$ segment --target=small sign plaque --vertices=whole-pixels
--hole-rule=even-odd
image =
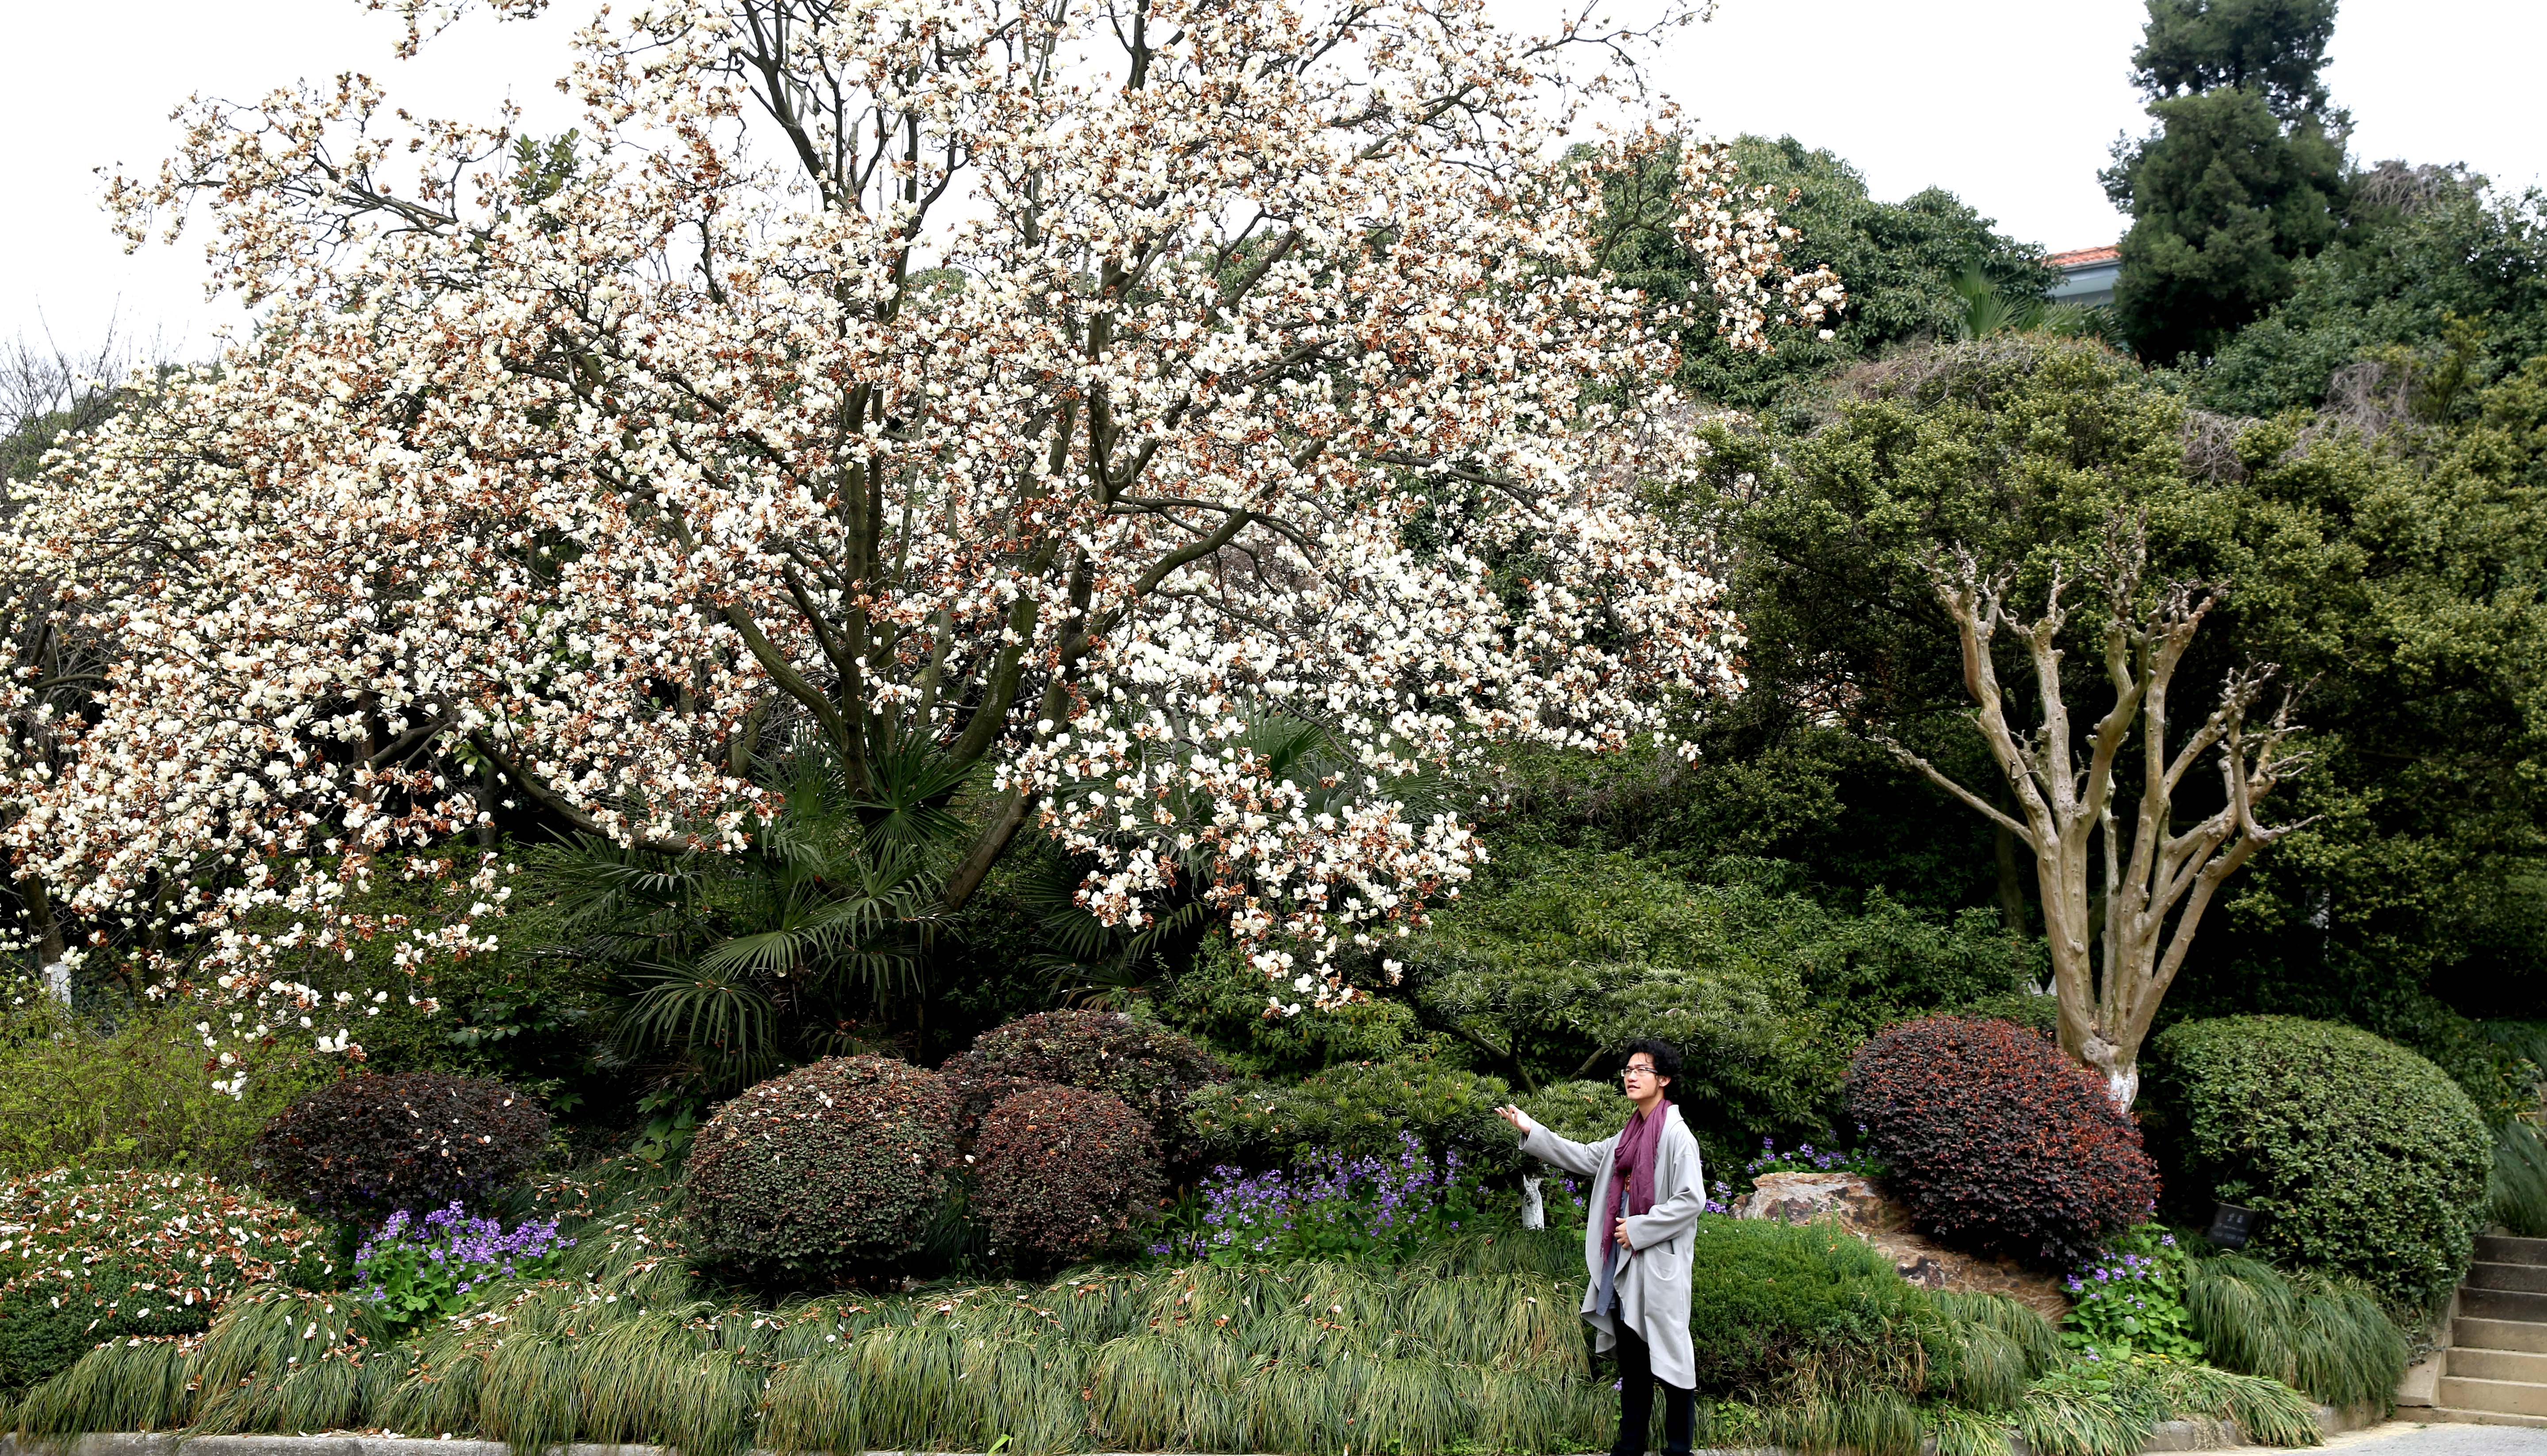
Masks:
[[[2218,1202],[2206,1236],[2212,1243],[2225,1248],[2240,1248],[2259,1231],[2265,1216],[2254,1209],[2226,1202]]]

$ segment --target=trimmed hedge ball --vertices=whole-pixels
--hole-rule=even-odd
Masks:
[[[287,1107],[260,1131],[249,1156],[259,1186],[322,1217],[375,1223],[393,1212],[478,1201],[510,1187],[534,1165],[545,1149],[550,1125],[546,1112],[531,1095],[490,1079],[427,1071],[353,1076],[312,1091]]]
[[[2493,1161],[2493,1142],[2475,1104],[2453,1078],[2413,1051],[2356,1028],[2288,1016],[2235,1016],[2181,1023],[2156,1039],[2150,1099],[2162,1147],[2187,1192],[2256,1208],[2268,1215],[2254,1247],[2279,1262],[2359,1278],[2392,1299],[2416,1308],[2444,1296],[2461,1279],[2470,1259]]]
[[[698,1133],[687,1157],[685,1208],[690,1240],[704,1258],[752,1277],[817,1280],[874,1272],[920,1249],[951,1207],[956,1194],[953,1109],[946,1083],[936,1073],[891,1059],[839,1056],[769,1078],[721,1105]]]
[[[2111,1236],[2151,1217],[2158,1189],[2155,1168],[2131,1118],[2113,1104],[2096,1078],[2037,1032],[1994,1019],[1935,1015],[1894,1027],[1869,1041],[1852,1062],[1847,1081],[1849,1113],[1866,1128],[1866,1146],[1888,1164],[1888,1184],[1921,1228],[1949,1242],[2061,1269],[2075,1266]]]
[[[1069,1262],[1123,1248],[1140,1221],[1155,1209],[1165,1183],[1162,1158],[1150,1125],[1113,1094],[1048,1084],[1015,1091],[997,1103],[983,1121],[975,1153],[973,1206],[998,1252],[1035,1266]]]
[[[1186,1111],[1186,1098],[1197,1088],[1229,1079],[1232,1072],[1200,1045],[1170,1030],[1117,1012],[1067,1010],[1028,1015],[981,1034],[969,1051],[948,1062],[942,1070],[955,1085],[967,1133],[1001,1100],[1031,1085],[1055,1084],[1112,1093],[1149,1124],[1170,1163],[1185,1167],[1199,1156]]]

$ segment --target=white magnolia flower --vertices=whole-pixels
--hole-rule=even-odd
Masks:
[[[504,128],[404,121],[365,79],[190,112],[182,148],[154,180],[120,179],[111,197],[133,238],[196,214],[221,283],[268,306],[268,323],[212,369],[145,383],[154,402],[66,447],[0,526],[0,570],[98,665],[82,687],[9,686],[7,849],[83,922],[164,919],[192,994],[313,1011],[290,967],[384,937],[401,968],[491,949],[510,895],[497,856],[416,857],[483,821],[497,788],[626,844],[727,850],[780,805],[739,769],[758,745],[810,733],[870,772],[885,741],[985,767],[986,824],[944,895],[958,903],[1027,822],[1094,863],[1079,899],[1106,923],[1141,923],[1171,889],[1198,889],[1298,1011],[1352,998],[1331,952],[1420,924],[1482,858],[1468,827],[1429,805],[1498,739],[1615,749],[1743,679],[1704,529],[1658,503],[1705,460],[1648,313],[1602,270],[1606,181],[1676,152],[1692,204],[1675,227],[1703,262],[1725,338],[1765,349],[1773,315],[1817,327],[1845,302],[1828,273],[1793,274],[1766,192],[1740,189],[1728,151],[1649,128],[1575,153],[1573,54],[1628,54],[1645,36],[1584,28],[1552,44],[1503,32],[1482,2],[1169,0],[1129,32],[1094,8],[775,0],[785,25],[751,24],[732,0],[669,0],[594,18],[565,84],[585,110],[572,150],[521,151]],[[449,912],[410,920],[355,908],[380,873],[418,884]]]

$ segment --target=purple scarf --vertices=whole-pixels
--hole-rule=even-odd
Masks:
[[[1610,1216],[1605,1232],[1625,1216],[1641,1215],[1650,1211],[1654,1202],[1654,1168],[1661,1128],[1670,1103],[1658,1103],[1651,1113],[1633,1114],[1618,1140],[1614,1155],[1614,1174]]]

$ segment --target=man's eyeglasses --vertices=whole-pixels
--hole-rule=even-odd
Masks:
[[[1653,1067],[1641,1065],[1631,1065],[1622,1070],[1622,1079],[1641,1073],[1648,1076],[1656,1074]]]

